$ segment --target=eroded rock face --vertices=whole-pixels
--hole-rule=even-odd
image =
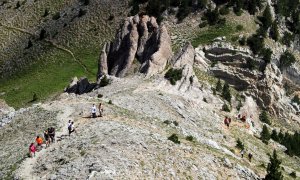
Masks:
[[[290,113],[295,113],[293,108],[290,104],[289,99],[285,95],[283,84],[285,79],[289,79],[297,84],[299,80],[296,65],[286,70],[282,73],[274,63],[268,64],[266,67],[263,60],[252,54],[250,50],[246,48],[234,47],[228,43],[222,42],[216,42],[211,45],[203,47],[203,50],[209,63],[217,63],[209,69],[215,76],[224,80],[240,91],[245,91],[248,96],[252,96],[258,105],[262,108],[267,109],[274,115],[282,117],[288,117]],[[249,69],[249,62],[256,64],[256,69]],[[260,71],[264,68],[263,72]]]
[[[159,26],[156,21],[155,17],[143,16],[142,17],[136,16],[127,18],[122,26],[119,30],[114,41],[106,44],[104,46],[99,59],[98,74],[98,78],[103,75],[107,74],[119,77],[124,77],[135,59],[140,62],[141,66],[139,72],[146,74],[146,76],[151,76],[157,73],[162,71],[165,67],[168,61],[172,57],[171,40],[165,26]]]

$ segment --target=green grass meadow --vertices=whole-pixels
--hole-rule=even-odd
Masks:
[[[99,51],[94,49],[79,49],[74,52],[75,57],[83,62],[84,64],[91,73],[86,72],[81,65],[74,61],[71,55],[65,52],[58,50],[52,55],[44,58],[29,68],[23,71],[18,73],[12,77],[8,79],[0,79],[0,93],[5,95],[1,95],[0,98],[5,100],[9,105],[14,107],[19,108],[30,105],[32,103],[28,103],[33,99],[33,94],[36,94],[38,98],[37,102],[43,101],[52,96],[52,97],[62,92],[69,83],[73,76],[81,77],[84,76],[89,78],[90,81],[95,81],[96,77],[97,69],[97,60],[99,55]]]

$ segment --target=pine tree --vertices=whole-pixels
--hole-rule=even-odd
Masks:
[[[296,63],[296,59],[294,55],[288,51],[285,51],[280,57],[279,65],[280,69],[284,69],[283,68],[291,66],[295,61]]]
[[[216,91],[221,92],[222,88],[222,85],[220,80],[219,78],[216,86]]]
[[[273,140],[278,142],[279,139],[277,131],[274,129],[272,131],[271,137]]]
[[[267,5],[263,13],[263,17],[261,19],[263,24],[263,28],[266,30],[271,26],[273,21],[272,22],[272,17],[269,5]]]
[[[270,32],[270,37],[276,41],[278,41],[280,37],[278,29],[278,25],[277,25],[276,21],[274,21],[271,27]]]
[[[259,119],[263,122],[267,124],[271,125],[271,122],[268,114],[267,111],[263,110],[261,114],[259,115]]]
[[[282,143],[284,139],[284,134],[281,129],[280,132],[278,134],[278,138],[280,143],[282,144]]]
[[[268,144],[268,140],[269,142],[271,135],[270,137],[270,133],[266,125],[264,125],[261,133],[261,140],[266,144]]]
[[[244,145],[240,139],[238,139],[237,142],[236,147],[240,149],[241,150],[245,149],[244,148]]]
[[[267,174],[265,178],[263,179],[268,180],[282,180],[283,178],[283,176],[280,171],[280,166],[281,162],[278,158],[277,160],[277,154],[275,149],[272,156],[270,156],[270,163],[268,165],[267,170]]]
[[[223,87],[222,93],[222,97],[230,103],[231,101],[231,97],[232,99],[230,89],[229,88],[229,84],[226,82]]]

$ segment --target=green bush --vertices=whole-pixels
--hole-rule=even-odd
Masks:
[[[109,100],[108,104],[113,104],[112,101],[113,100]]]
[[[186,137],[186,140],[193,142],[194,141],[194,137],[190,135]]]
[[[271,58],[273,51],[269,48],[264,48],[261,52],[261,54],[263,57],[264,62],[267,64],[271,62]]]
[[[85,5],[89,5],[90,0],[78,0]]]
[[[98,98],[102,98],[104,96],[102,94],[98,94],[97,96]]]
[[[237,25],[236,28],[237,31],[242,31],[244,29],[243,25]]]
[[[168,125],[172,123],[171,121],[167,120],[166,119],[163,123]]]
[[[179,142],[178,137],[176,134],[172,134],[169,138],[168,136],[168,140],[169,140],[177,144],[180,144],[180,140]]]
[[[215,90],[219,92],[223,91],[222,90],[222,84],[220,79],[218,79],[218,82],[217,82]]]
[[[60,17],[60,12],[56,12],[52,17],[53,20],[58,20],[61,16]]]
[[[209,9],[207,11],[205,14],[206,17],[209,25],[215,25],[219,23],[220,19],[220,15],[218,10],[217,8],[213,10]]]
[[[277,25],[276,21],[274,21],[271,27],[270,32],[270,36],[273,40],[278,41],[280,37],[278,29],[278,25]]]
[[[176,81],[180,80],[182,77],[182,69],[176,69],[170,68],[172,69],[169,69],[167,73],[166,73],[164,77],[169,80],[172,85],[175,85],[176,83]]]
[[[272,131],[271,137],[273,140],[278,142],[279,140],[278,134],[276,130],[274,128]]]
[[[226,112],[230,112],[231,110],[229,106],[229,104],[228,106],[225,102],[222,107],[222,110]]]
[[[288,51],[286,51],[280,56],[279,65],[280,69],[281,69],[291,66],[296,60],[296,59],[293,54]]]
[[[261,140],[266,144],[268,144],[269,139],[270,141],[271,136],[269,130],[266,125],[264,125],[261,133]]]
[[[203,23],[202,21],[199,25],[199,28],[203,28],[207,26],[208,23],[205,21]]]
[[[281,41],[283,44],[289,47],[292,41],[294,41],[294,35],[288,32],[284,32],[284,34]]]
[[[246,37],[243,37],[239,40],[239,44],[242,46],[246,45]]]
[[[258,54],[264,47],[264,39],[258,35],[254,34],[256,35],[253,35],[247,39],[247,44],[253,52],[254,54]]]
[[[223,87],[222,92],[222,97],[230,103],[231,103],[231,98],[232,98],[229,86],[230,85],[226,82]]]
[[[297,179],[297,176],[295,171],[294,171],[288,175],[292,176],[291,177],[295,179],[296,177]]]
[[[229,9],[227,6],[223,6],[219,11],[219,12],[221,15],[225,15],[229,14],[230,10]]]
[[[266,112],[268,111],[263,110],[259,116],[260,121],[267,124],[271,125],[271,121],[268,113]]]
[[[180,124],[176,121],[173,121],[173,123],[176,127],[177,126]]]
[[[236,147],[241,150],[244,150],[244,145],[240,139],[238,138],[237,142],[236,143]]]
[[[78,13],[77,17],[81,17],[85,15],[86,14],[86,10],[84,10],[80,8]]]
[[[50,9],[46,8],[43,15],[41,16],[44,17],[45,17],[49,15],[49,10]]]
[[[300,99],[298,95],[297,96],[296,94],[292,100],[293,103],[296,103],[300,105]]]
[[[99,86],[102,87],[106,86],[110,84],[110,80],[108,79],[106,75],[104,75],[100,82]]]

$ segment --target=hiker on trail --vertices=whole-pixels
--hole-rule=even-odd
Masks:
[[[46,147],[48,147],[50,143],[50,137],[47,129],[46,131],[45,129],[44,134],[44,138],[46,143]]]
[[[69,128],[71,125],[71,120],[69,120],[68,123],[67,127]]]
[[[96,118],[96,107],[94,103],[91,110],[92,114],[92,118]]]
[[[48,129],[48,132],[52,143],[56,142],[55,141],[55,128],[52,127]]]
[[[251,162],[253,156],[252,153],[249,153],[248,156],[249,161]]]
[[[29,147],[29,154],[31,158],[34,157],[35,157],[36,147],[33,142],[32,144],[31,142],[31,145]]]
[[[38,146],[42,146],[43,143],[43,139],[41,137],[37,136],[36,141],[36,142]]]
[[[101,102],[98,107],[100,116],[101,118],[103,115],[103,106]]]
[[[229,120],[227,116],[226,116],[224,120],[224,124],[228,127],[229,127]]]
[[[72,132],[75,132],[76,134],[76,131],[74,127],[74,122],[71,122],[71,124],[68,123],[68,127],[69,135],[70,136]],[[70,122],[70,121],[69,120],[69,122]]]
[[[244,155],[244,150],[243,148],[240,152],[242,159]]]

